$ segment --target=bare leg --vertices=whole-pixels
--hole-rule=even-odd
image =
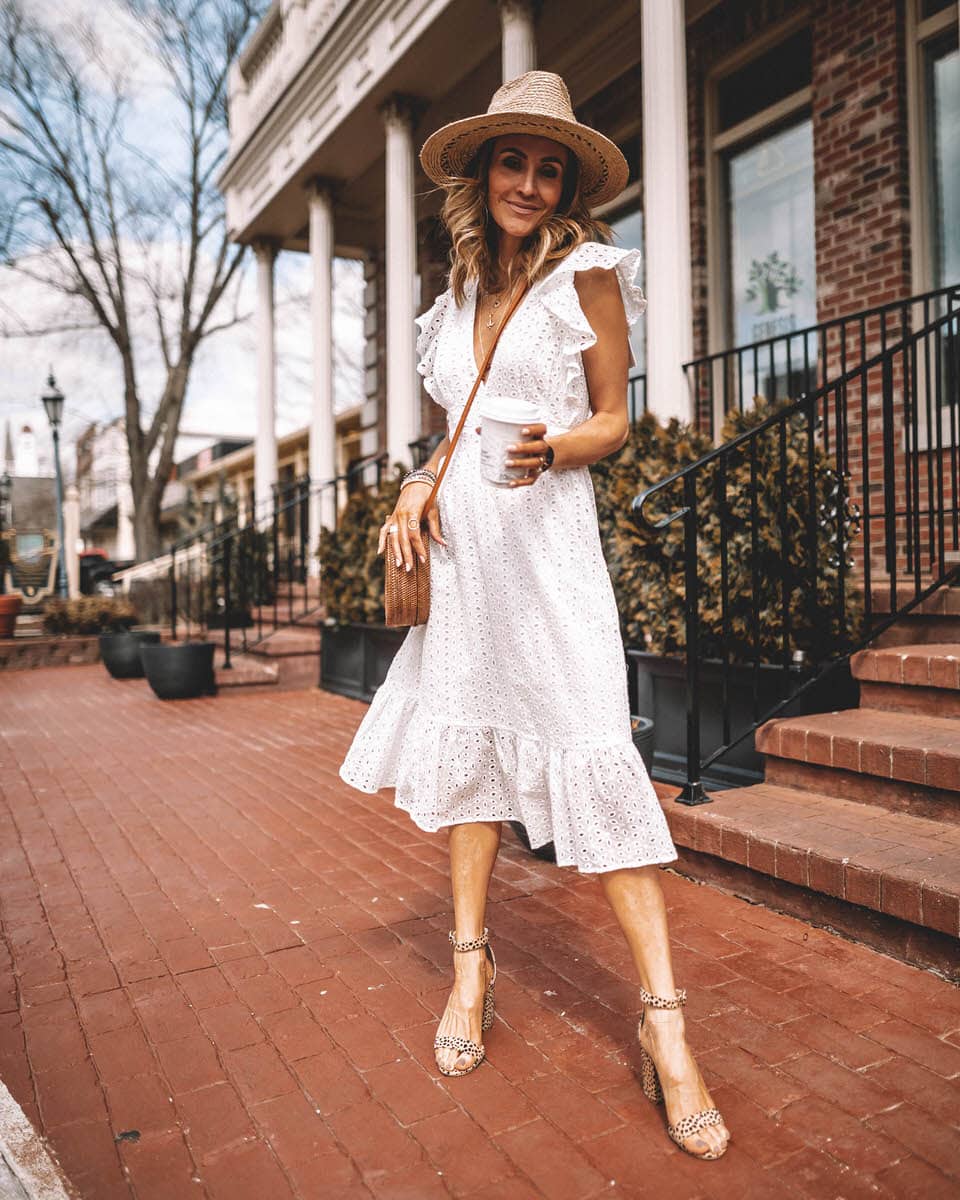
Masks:
[[[656,866],[609,872],[601,876],[602,885],[630,948],[642,987],[654,995],[671,998],[676,994],[668,936],[666,908]],[[656,1064],[664,1094],[669,1124],[676,1124],[683,1117],[714,1106],[685,1040],[683,1011],[647,1008],[642,1033],[642,1043]],[[730,1136],[726,1125],[708,1126],[685,1141],[694,1154],[722,1151]]]
[[[449,832],[449,848],[456,934],[459,941],[471,940],[483,933],[489,883],[498,853],[501,836],[501,822],[479,822],[452,826]],[[483,994],[487,984],[486,952],[477,950],[454,954],[454,985],[438,1030],[438,1034],[463,1037],[478,1043],[482,1040],[481,1022]],[[466,1070],[473,1061],[472,1055],[447,1049],[436,1051],[437,1062],[446,1069]]]

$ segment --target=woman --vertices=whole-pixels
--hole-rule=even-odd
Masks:
[[[472,412],[427,521],[432,542],[430,620],[411,629],[362,722],[339,773],[346,782],[368,793],[393,785],[396,803],[425,831],[448,827],[454,910],[454,985],[434,1043],[438,1067],[445,1075],[465,1075],[483,1062],[482,1032],[492,1024],[496,969],[483,918],[503,820],[522,820],[534,847],[553,840],[559,864],[598,874],[636,962],[643,1012],[639,1030],[644,1092],[654,1101],[665,1098],[669,1133],[683,1149],[700,1158],[719,1158],[730,1139],[684,1040],[683,993],[674,987],[663,898],[655,866],[677,858],[659,802],[631,737],[624,656],[615,601],[601,548],[589,465],[620,448],[627,439],[628,328],[646,308],[635,279],[640,253],[605,245],[610,230],[591,217],[588,206],[614,197],[626,185],[627,165],[615,144],[575,119],[566,88],[559,76],[534,70],[500,87],[486,113],[445,126],[430,137],[420,152],[424,170],[447,191],[443,215],[453,243],[450,287],[419,321],[419,371],[454,428],[493,337],[519,288],[528,290],[501,336],[482,392],[533,401],[544,420],[524,428],[507,464],[527,472],[507,487],[492,486],[480,474],[479,428]],[[423,470],[406,477],[395,511],[380,531],[379,549],[409,568],[424,550],[421,519],[448,437]]]

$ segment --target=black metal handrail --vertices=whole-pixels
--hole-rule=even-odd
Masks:
[[[732,409],[744,412],[758,395],[771,403],[795,398],[825,385],[836,377],[865,361],[874,349],[885,350],[889,344],[904,340],[915,326],[924,327],[938,316],[950,316],[960,305],[960,289],[954,284],[905,298],[699,357],[683,364],[700,422],[715,435],[715,418],[718,407],[724,415]]]
[[[662,534],[681,520],[686,704],[686,777],[679,800],[687,805],[707,802],[702,773],[762,724],[786,708],[955,575],[946,554],[960,549],[960,288],[953,288],[944,313],[793,402],[787,402],[766,419],[637,495],[631,508],[639,526]],[[704,756],[701,751],[700,663],[711,654],[719,659],[721,675],[720,743]],[[752,669],[752,719],[732,729],[729,699],[734,658]],[[782,700],[760,712],[758,681],[760,664],[772,661],[783,671]],[[652,503],[680,489],[683,504],[658,520],[647,515]],[[707,576],[705,546],[717,551],[719,570]],[[801,683],[795,670],[798,654],[811,665]]]
[[[193,555],[177,555],[177,547],[172,547],[168,570],[171,637],[176,640],[179,622],[184,622],[189,635],[206,633],[214,624],[224,631],[224,667],[231,667],[232,635],[239,630],[241,651],[251,649],[277,628],[298,624],[320,608],[319,596],[311,584],[310,564],[320,531],[311,529],[310,512],[318,500],[321,511],[325,506],[335,529],[339,520],[341,503],[358,479],[365,478],[372,472],[374,485],[379,488],[388,457],[383,452],[362,458],[343,473],[314,486],[307,475],[274,487],[269,513],[260,509],[257,518],[242,526],[234,525],[206,538]]]

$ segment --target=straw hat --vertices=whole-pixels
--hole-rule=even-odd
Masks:
[[[628,180],[628,167],[622,152],[610,139],[576,120],[567,88],[559,74],[542,71],[529,71],[505,83],[495,92],[486,113],[447,124],[431,135],[421,149],[420,160],[426,175],[438,185],[449,186],[462,176],[471,160],[485,141],[507,133],[527,133],[550,138],[568,147],[578,158],[581,171],[581,195],[587,204],[595,206],[611,199],[622,191]]]

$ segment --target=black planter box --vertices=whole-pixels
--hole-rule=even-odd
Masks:
[[[385,678],[394,656],[405,638],[407,630],[384,626],[350,623],[322,627],[320,687],[345,696],[370,702]]]
[[[141,654],[146,677],[152,689],[161,700],[187,699],[216,693],[213,659],[216,646],[211,642],[194,642],[178,644],[141,645]]]
[[[631,650],[628,655],[630,666],[631,710],[654,718],[655,737],[652,775],[660,781],[681,785],[686,782],[686,668],[684,659]],[[791,716],[857,707],[859,700],[859,686],[851,676],[848,662],[836,666],[797,700],[787,705],[777,716]],[[754,737],[751,732],[704,772],[701,782],[714,789],[755,784],[763,780],[763,757],[754,749]],[[699,667],[701,760],[706,758],[722,744],[722,665],[719,660],[702,660]],[[773,706],[796,691],[812,674],[810,668],[784,668],[774,664],[760,664],[757,670],[758,716],[763,717]],[[731,740],[753,725],[753,667],[731,664],[727,681]]]
[[[140,650],[142,644],[156,644],[160,642],[160,633],[155,631],[139,630],[129,630],[121,632],[100,635],[99,642],[102,661],[111,677],[119,679],[142,678],[144,673]]]

